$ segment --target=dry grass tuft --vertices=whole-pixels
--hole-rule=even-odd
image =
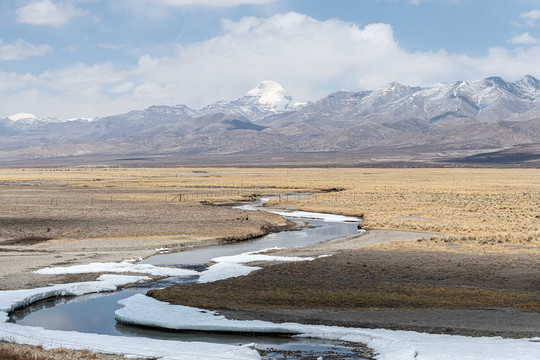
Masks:
[[[3,341],[0,341],[0,359],[3,360],[93,360],[97,359],[110,360],[121,360],[126,358],[122,355],[104,354],[93,352],[89,350],[74,350],[63,348],[59,348],[47,350],[40,346],[36,346],[12,343]]]
[[[37,354],[25,349],[20,349],[4,346],[6,345],[0,345],[0,359],[5,360],[54,360],[50,357],[46,356]]]

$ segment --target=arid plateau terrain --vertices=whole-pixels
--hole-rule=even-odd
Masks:
[[[0,169],[0,291],[95,279],[99,274],[63,275],[39,275],[31,272],[44,267],[127,260],[153,255],[161,248],[180,251],[197,246],[247,240],[272,232],[295,229],[300,225],[268,212],[233,209],[227,205],[249,201],[258,196],[277,195],[265,206],[357,216],[363,219],[359,226],[368,231],[325,243],[278,251],[283,256],[325,256],[309,262],[264,264],[262,269],[249,275],[211,283],[186,285],[153,291],[149,295],[168,302],[217,310],[231,318],[362,327],[379,327],[464,335],[499,335],[505,337],[540,337],[540,169],[434,169],[318,168],[161,168],[71,167],[67,168]],[[0,344],[0,358],[13,359],[15,353],[23,354],[27,347]],[[92,353],[44,353],[43,358],[94,358],[100,356]]]

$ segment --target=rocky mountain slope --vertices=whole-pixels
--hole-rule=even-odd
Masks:
[[[286,153],[366,151],[380,157],[389,152],[438,154],[441,159],[500,151],[517,146],[540,144],[540,81],[530,75],[510,83],[497,77],[474,81],[462,81],[425,87],[411,87],[394,82],[381,89],[359,92],[338,92],[312,103],[297,105],[280,84],[270,81],[264,81],[240,98],[230,101],[221,101],[198,110],[183,105],[171,106],[156,106],[119,115],[89,120],[83,119],[61,122],[55,119],[41,119],[29,114],[21,114],[0,120],[0,160],[9,160],[89,155],[170,154],[198,154],[207,155],[253,153],[269,154]]]

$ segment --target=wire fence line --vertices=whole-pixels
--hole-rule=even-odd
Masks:
[[[298,200],[312,196],[312,194],[300,193],[293,192],[289,193],[275,193],[271,191],[274,189],[260,188],[204,188],[208,191],[196,191],[201,189],[191,187],[187,188],[182,191],[148,192],[142,192],[135,190],[131,192],[124,192],[108,194],[99,192],[82,194],[64,193],[56,192],[53,194],[37,191],[29,193],[21,194],[14,193],[10,194],[0,194],[0,207],[19,206],[39,206],[86,205],[117,204],[130,202],[163,203],[189,202],[239,200],[239,198],[246,198],[258,196],[268,196],[279,201],[283,201]]]

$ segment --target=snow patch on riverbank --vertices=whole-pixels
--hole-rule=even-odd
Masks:
[[[359,218],[332,214],[319,213],[302,211],[286,211],[267,209],[266,211],[280,215],[285,217],[301,219],[314,219],[323,221],[328,222],[359,222],[360,220]]]
[[[297,333],[285,324],[277,324],[261,321],[243,321],[229,320],[222,316],[210,311],[184,306],[174,306],[154,299],[141,294],[138,294],[118,302],[123,307],[115,312],[115,317],[119,322],[175,330],[210,331],[237,332],[239,328],[248,333],[276,333],[293,334]]]
[[[173,306],[139,294],[119,302],[124,307],[116,311],[117,320],[125,323],[179,330],[226,331],[243,332],[278,333],[299,334],[298,337],[306,337],[364,343],[378,353],[376,358],[382,360],[447,360],[456,359],[479,360],[487,359],[494,360],[537,360],[540,353],[540,339],[505,339],[498,337],[472,337],[428,334],[408,331],[395,331],[379,329],[365,329],[296,324],[288,323],[277,324],[261,321],[247,321],[229,320],[215,312],[183,306]]]
[[[95,263],[65,267],[51,267],[38,270],[34,273],[41,274],[46,274],[50,275],[65,274],[98,273],[137,273],[146,274],[154,276],[166,276],[170,277],[177,276],[189,276],[199,274],[196,271],[178,268],[160,267],[148,264],[131,263],[134,261],[127,260],[120,263]]]
[[[95,281],[56,285],[41,288],[9,291],[0,291],[0,340],[33,345],[42,346],[46,349],[61,348],[77,350],[82,350],[86,349],[109,354],[123,354],[127,357],[159,358],[165,360],[173,359],[192,360],[211,360],[215,359],[234,360],[251,360],[260,358],[257,351],[246,346],[236,346],[194,342],[166,341],[135,337],[122,337],[106,335],[91,334],[69,331],[47,330],[40,327],[31,327],[8,323],[8,314],[16,309],[44,299],[60,296],[82,295],[92,293],[114,291],[119,287],[148,280],[145,276],[102,275]]]
[[[91,293],[108,292],[115,291],[119,287],[144,281],[149,280],[149,277],[139,276],[113,275],[102,275],[96,281],[82,282],[49,286],[40,288],[5,291],[0,291],[0,313],[3,312],[5,316],[1,321],[7,321],[7,313],[19,308],[24,307],[41,300],[58,296],[77,296]]]
[[[200,274],[198,283],[204,283],[216,281],[234,277],[243,276],[247,275],[253,271],[260,269],[260,267],[251,266],[247,266],[243,264],[254,262],[268,262],[275,261],[286,262],[309,261],[313,260],[316,258],[308,257],[292,257],[274,256],[259,254],[263,252],[274,249],[263,250],[236,255],[219,257],[212,259],[212,261],[216,263]]]
[[[286,217],[290,218],[303,219],[312,219],[319,220],[327,222],[360,222],[361,220],[359,218],[341,215],[311,212],[301,211],[290,211],[274,209],[270,207],[262,209],[260,205],[249,204],[233,207],[238,209],[254,211],[257,210],[263,210],[268,212],[273,213]],[[266,198],[261,198],[261,205],[270,200]]]
[[[127,337],[82,333],[70,331],[46,330],[42,328],[22,326],[14,324],[5,323],[0,325],[0,339],[25,344],[41,346],[45,349],[61,348],[75,350],[89,350],[102,353],[123,355],[127,358],[151,358],[163,360],[253,360],[260,359],[258,352],[248,346],[236,346],[197,342],[186,342],[159,340],[139,337]]]

